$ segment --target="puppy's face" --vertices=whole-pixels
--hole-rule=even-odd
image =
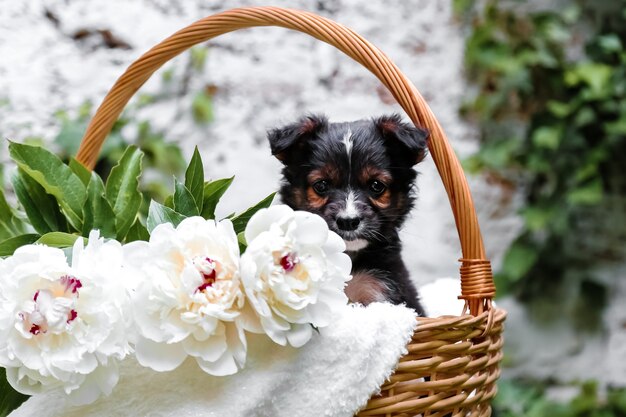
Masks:
[[[313,212],[321,216],[327,221],[329,228],[339,234],[346,243],[348,251],[358,251],[375,242],[384,242],[399,228],[413,204],[413,186],[416,174],[412,167],[424,157],[427,133],[401,121],[399,116],[394,115],[371,120],[364,120],[346,123],[330,123],[323,117],[309,116],[293,124],[270,131],[268,136],[273,154],[284,163],[283,181],[280,191],[283,202],[295,209]]]

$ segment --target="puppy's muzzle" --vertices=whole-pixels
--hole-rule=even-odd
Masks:
[[[358,217],[337,217],[336,221],[338,229],[345,231],[352,231],[356,230],[359,226],[362,220]]]

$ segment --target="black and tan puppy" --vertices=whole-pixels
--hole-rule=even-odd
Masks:
[[[417,293],[401,257],[401,244],[398,232],[415,200],[414,184],[417,172],[412,167],[424,158],[428,133],[403,122],[398,114],[375,119],[343,123],[331,123],[323,116],[308,116],[295,123],[269,131],[268,136],[272,152],[284,165],[280,194],[283,202],[294,209],[310,211],[323,217],[331,229],[343,238],[353,262],[353,278],[345,289],[350,301],[366,304],[376,301],[387,301],[397,304],[404,303],[424,316]]]

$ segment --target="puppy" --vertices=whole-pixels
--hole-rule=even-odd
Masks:
[[[366,305],[375,301],[387,301],[397,304],[403,303],[424,315],[416,291],[401,257],[401,244],[398,232],[413,205],[415,197],[414,188],[416,173],[413,167],[425,157],[428,133],[402,121],[399,115],[384,116],[376,119],[342,123],[329,123],[326,117],[311,115],[289,125],[269,131],[268,137],[272,153],[284,164],[283,179],[279,193],[283,202],[294,209],[310,211],[323,217],[331,229],[343,238],[353,263],[353,278],[345,289],[349,299]]]

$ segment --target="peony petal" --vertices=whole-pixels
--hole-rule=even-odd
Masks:
[[[327,241],[323,244],[323,249],[326,253],[339,252],[344,252],[346,249],[346,245],[344,240],[336,233],[332,231],[329,231]]]
[[[119,375],[117,367],[113,361],[109,361],[108,366],[100,366],[93,373],[89,374],[77,389],[72,391],[68,396],[70,403],[76,406],[90,404],[100,397],[101,394],[110,395],[113,389],[119,380]]]
[[[291,327],[291,331],[287,333],[287,338],[290,345],[296,348],[301,347],[309,341],[312,335],[312,329],[311,325],[307,324],[293,324]]]
[[[327,224],[320,216],[308,212],[298,211],[295,212],[295,216],[297,227],[294,232],[293,238],[294,237],[299,245],[323,246],[327,242],[328,232],[329,232]]]
[[[231,351],[234,358],[239,367],[243,368],[245,364],[247,351],[247,341],[243,329],[229,322],[226,326],[226,333],[229,351]]]
[[[211,375],[218,376],[223,376],[235,374],[239,370],[232,355],[227,350],[216,362],[211,362],[205,361],[199,358],[196,358],[197,363],[203,371]]]
[[[210,337],[203,341],[198,341],[192,337],[189,337],[182,342],[182,344],[185,350],[189,355],[200,358],[206,361],[213,362],[220,358],[228,348],[227,344],[226,335]]]
[[[246,303],[239,316],[236,321],[243,329],[249,332],[259,334],[264,333],[260,320],[249,303]]]
[[[164,343],[157,343],[139,336],[135,347],[137,360],[143,366],[148,367],[156,371],[161,372],[170,371],[175,369],[183,363],[187,355],[181,343],[168,344]]]
[[[327,255],[327,261],[331,264],[338,269],[338,273],[344,276],[344,281],[348,281],[350,279],[350,275],[352,267],[352,263],[351,259],[347,254],[343,253],[331,253]]]
[[[269,230],[271,225],[289,217],[293,215],[294,211],[289,207],[285,205],[277,205],[264,209],[260,210],[252,216],[246,227],[244,235],[247,242],[250,243],[260,234],[265,231]]]

